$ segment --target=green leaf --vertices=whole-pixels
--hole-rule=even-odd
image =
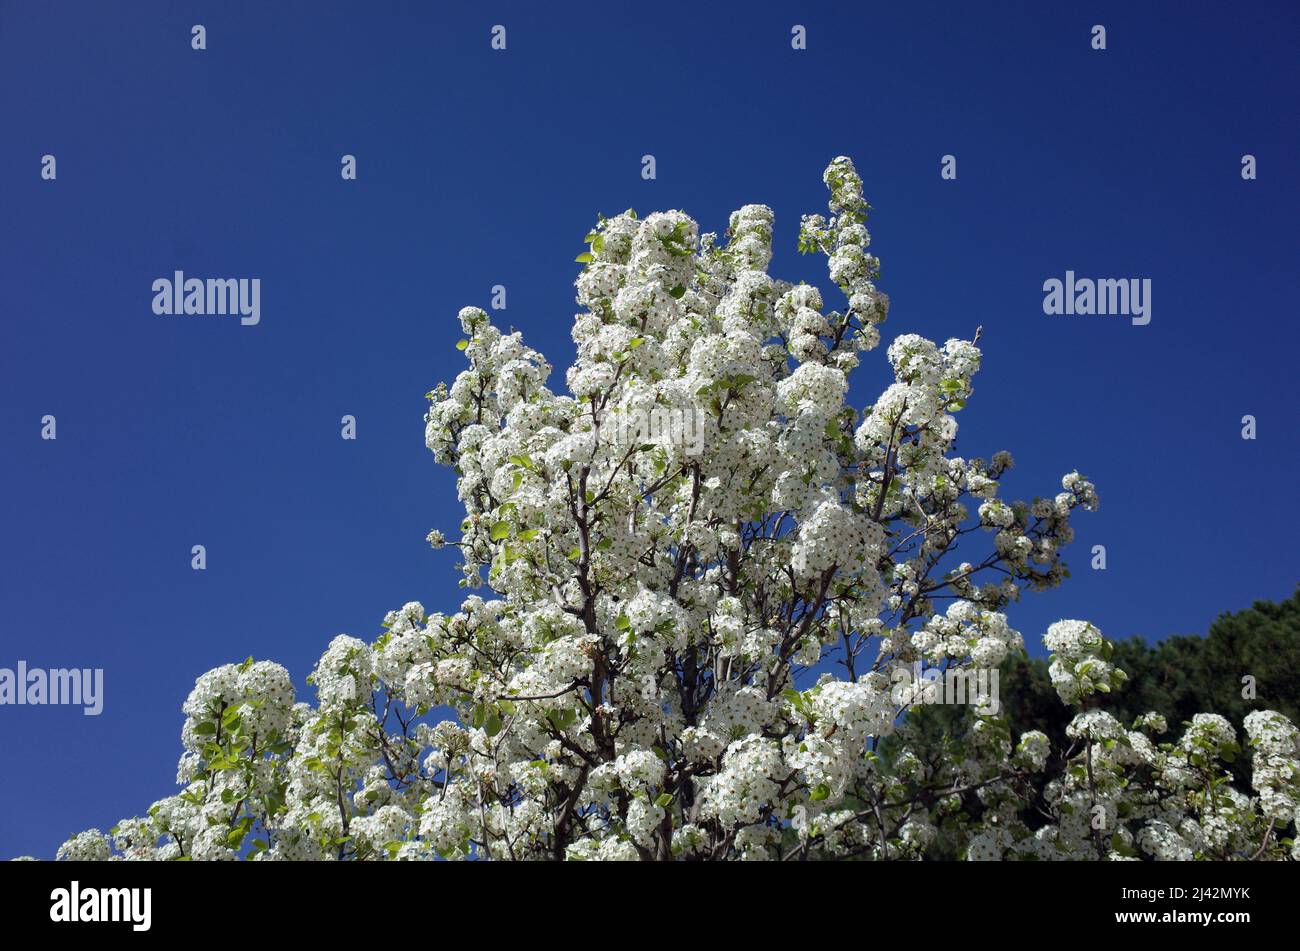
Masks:
[[[669,292],[671,297],[675,299],[680,299],[686,294],[686,288],[684,285],[678,284]]]
[[[553,723],[557,729],[564,729],[573,723],[577,717],[573,710],[569,708],[565,708],[560,710],[551,710],[546,713],[547,719]]]
[[[589,252],[584,252],[576,257],[575,261],[579,263],[589,263],[594,260],[593,255]]]
[[[510,523],[505,521],[498,521],[491,526],[490,533],[491,540],[496,541],[506,538],[510,534],[512,527]]]
[[[469,340],[463,339],[456,344],[456,348],[460,351],[466,350],[469,344]]]
[[[668,793],[662,793],[655,799],[654,804],[660,808],[666,808],[673,802],[673,796]]]
[[[244,839],[252,824],[252,819],[245,817],[233,828],[229,832],[226,839],[226,844],[228,848],[237,850],[241,846]]]
[[[816,802],[822,801],[828,799],[830,794],[829,787],[825,784],[818,784],[810,793],[810,797],[811,801]]]

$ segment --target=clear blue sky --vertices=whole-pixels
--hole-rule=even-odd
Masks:
[[[321,3],[0,3],[0,665],[104,667],[105,713],[94,719],[73,708],[0,707],[0,855],[49,855],[69,832],[138,814],[174,788],[181,703],[201,671],[248,655],[280,661],[301,681],[333,634],[375,635],[384,612],[412,599],[450,613],[460,601],[453,551],[430,552],[425,532],[460,524],[452,480],[423,447],[423,393],[461,368],[455,312],[506,284],[509,309],[499,316],[563,368],[572,360],[573,258],[597,212],[683,208],[713,231],[742,203],[765,202],[777,211],[777,274],[827,285],[823,263],[793,253],[799,214],[825,210],[821,171],[837,153],[854,157],[875,210],[869,223],[894,307],[884,337],[912,331],[940,340],[984,327],[985,362],[958,439],[962,455],[1016,454],[1011,495],[1051,494],[1076,466],[1098,484],[1103,510],[1080,518],[1067,585],[1012,607],[1012,622],[1032,642],[1058,617],[1090,617],[1111,637],[1202,632],[1218,613],[1290,594],[1296,574],[1296,228],[1300,12],[1287,3],[860,4],[591,4],[570,16],[547,4]],[[179,268],[192,276],[261,278],[262,324],[153,315],[151,282]],[[1070,269],[1082,276],[1151,278],[1153,321],[1043,315],[1041,283]],[[859,408],[886,384],[883,351],[868,357],[854,395]],[[1259,181],[1241,181],[1241,154],[1258,156]],[[1091,545],[1107,545],[1109,570],[1088,569]],[[342,154],[358,156],[359,181],[340,180]],[[57,156],[58,181],[40,180],[40,157]],[[941,155],[957,156],[958,180],[940,180]],[[342,415],[358,418],[358,441],[339,439]],[[1093,23],[1108,27],[1108,50],[1089,48]],[[189,49],[193,23],[207,26],[207,51]],[[808,27],[808,51],[789,48],[794,23]],[[489,30],[505,24],[509,49],[490,51]],[[208,570],[190,570],[192,545],[207,546]],[[58,441],[39,439],[44,414],[57,416]],[[658,180],[639,178],[644,153],[657,156]],[[1258,417],[1258,440],[1239,438],[1245,413]]]

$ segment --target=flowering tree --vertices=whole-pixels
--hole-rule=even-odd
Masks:
[[[1245,724],[1254,753],[1253,793],[1230,788],[1220,763],[1238,750],[1234,730],[1222,717],[1198,715],[1177,743],[1158,745],[1146,736],[1166,726],[1150,715],[1127,729],[1098,706],[1124,679],[1098,630],[1084,621],[1059,621],[1045,635],[1060,700],[1078,708],[1067,749],[1053,751],[1041,732],[1012,737],[986,688],[973,730],[933,742],[910,739],[886,759],[876,746],[937,683],[913,672],[940,670],[949,684],[998,665],[1023,642],[1001,611],[1023,592],[1058,585],[1073,512],[1097,507],[1094,485],[1072,472],[1054,497],[1019,503],[998,497],[1009,454],[969,460],[950,453],[981,357],[976,342],[900,336],[886,350],[895,380],[861,415],[845,404],[849,376],[879,340],[889,301],[876,287],[860,178],[846,157],[826,169],[831,214],[803,218],[799,250],[824,256],[845,305],[828,311],[819,290],[768,276],[774,213],[758,204],[736,211],[722,240],[679,212],[602,219],[587,238],[567,396],[548,389],[549,363],[474,307],[460,312],[469,369],[431,393],[425,441],[440,463],[454,466],[466,514],[459,543],[467,589],[487,583],[500,597],[469,596],[455,615],[429,614],[416,602],[389,613],[377,641],[337,636],[312,672],[317,704],[296,703],[288,672],[270,661],[223,666],[200,677],[185,706],[178,794],[103,834],[91,829],[62,846],[60,857],[172,859],[768,859],[921,857],[945,818],[963,816],[961,851],[970,858],[1287,857],[1300,788],[1296,727],[1276,712],[1252,712]],[[953,548],[971,549],[987,538],[983,558],[957,561]]]

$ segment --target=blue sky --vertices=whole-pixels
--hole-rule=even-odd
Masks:
[[[452,477],[423,447],[424,393],[462,368],[455,312],[506,285],[509,308],[496,321],[519,329],[562,370],[572,360],[573,259],[598,212],[683,208],[712,231],[740,204],[766,202],[777,214],[775,274],[829,286],[822,262],[794,254],[799,215],[825,210],[821,170],[838,153],[854,157],[874,209],[869,225],[893,307],[884,338],[911,331],[941,340],[983,328],[984,366],[960,425],[960,454],[1014,453],[1009,495],[1055,494],[1062,474],[1077,467],[1099,485],[1102,511],[1078,518],[1070,582],[1009,612],[1031,644],[1058,617],[1089,617],[1111,638],[1201,632],[1218,613],[1289,595],[1296,581],[1295,305],[1300,11],[1292,4],[872,4],[598,5],[570,15],[548,5],[389,3],[0,3],[0,665],[103,667],[106,709],[0,706],[0,855],[49,855],[70,832],[137,814],[174,789],[181,703],[201,671],[251,655],[285,663],[300,684],[332,635],[374,636],[384,613],[411,599],[450,613],[460,602],[454,551],[431,552],[423,535],[460,524]],[[260,277],[262,323],[154,316],[151,283],[179,268],[194,277]],[[1080,276],[1151,278],[1153,320],[1044,316],[1042,283],[1070,269]],[[883,351],[868,355],[852,396],[860,408],[887,383]],[[1088,569],[1091,545],[1107,546],[1108,570]],[[342,154],[358,157],[358,181],[340,180]],[[1258,156],[1258,181],[1240,179],[1242,154]],[[958,180],[940,180],[941,155],[957,156]],[[41,155],[57,156],[57,181],[40,180]],[[507,26],[507,51],[488,48],[493,24]],[[808,50],[790,49],[791,25],[807,26]],[[192,545],[206,545],[208,570],[190,570]],[[207,50],[190,50],[193,23],[207,26]],[[1108,50],[1090,49],[1090,27],[1105,24]],[[339,438],[342,415],[357,417],[358,440]],[[39,438],[43,415],[57,416],[58,440]],[[641,155],[657,157],[657,180],[640,179]],[[1258,439],[1240,438],[1242,415],[1258,417]]]

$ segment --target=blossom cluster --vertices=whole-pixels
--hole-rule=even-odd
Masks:
[[[1224,784],[1221,761],[1237,747],[1230,724],[1198,717],[1179,742],[1155,746],[1144,731],[1164,728],[1153,716],[1127,730],[1093,702],[1124,682],[1099,631],[1084,621],[1059,621],[1045,636],[1060,699],[1081,708],[1060,751],[1039,731],[1012,737],[1004,716],[980,715],[970,733],[935,751],[910,741],[887,758],[882,750],[913,702],[891,691],[892,674],[919,661],[957,671],[997,666],[1024,646],[1004,611],[1012,601],[1061,583],[1074,513],[1097,509],[1096,488],[1076,471],[1063,476],[1060,493],[1025,501],[1003,495],[1011,455],[955,456],[957,417],[972,397],[981,359],[977,338],[936,343],[914,334],[895,336],[885,353],[893,380],[861,412],[845,402],[862,355],[878,347],[889,308],[866,227],[869,208],[852,161],[839,157],[825,171],[830,213],[802,219],[799,250],[822,256],[844,304],[831,309],[819,289],[770,276],[775,216],[765,205],[746,205],[731,215],[725,234],[705,233],[682,211],[601,218],[587,236],[564,392],[551,387],[552,364],[474,306],[458,314],[468,369],[430,392],[424,440],[437,462],[454,467],[464,515],[457,542],[436,528],[427,541],[459,550],[465,601],[450,615],[411,602],[388,614],[377,638],[335,637],[310,675],[315,703],[298,702],[284,668],[251,660],[205,673],[186,702],[179,792],[105,832],[81,832],[60,849],[61,858],[320,860],[919,858],[960,815],[961,851],[967,858],[1276,857],[1297,805],[1296,729],[1277,713],[1254,713],[1246,726],[1256,758],[1253,793]],[[692,420],[700,441],[628,439],[628,422],[658,412]],[[1050,822],[1027,825],[1030,806],[1044,806]]]

